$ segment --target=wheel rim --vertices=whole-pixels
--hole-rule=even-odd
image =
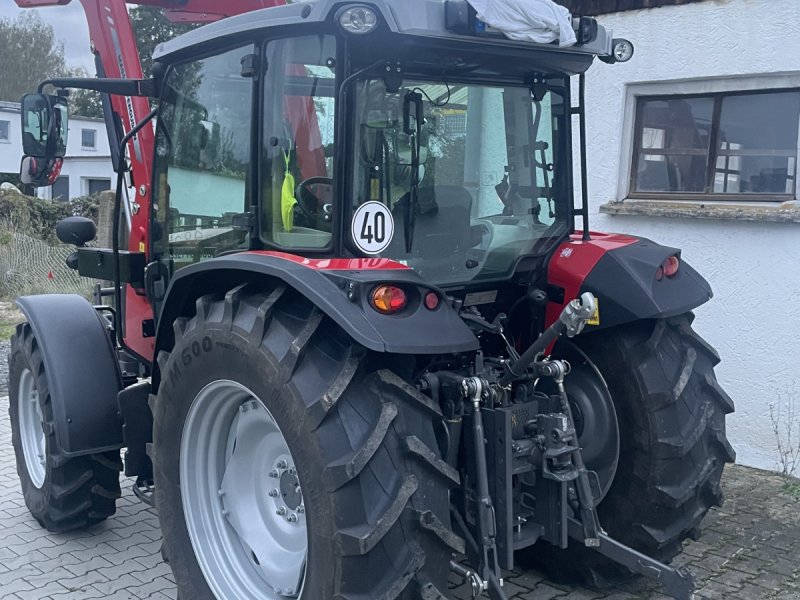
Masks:
[[[181,493],[186,523],[195,555],[208,584],[218,598],[238,598],[252,600],[270,600],[299,597],[304,582],[308,544],[306,517],[300,484],[286,439],[276,421],[260,400],[249,390],[236,382],[221,380],[207,385],[194,399],[185,422],[181,445],[180,465]]]
[[[29,369],[24,369],[19,379],[18,408],[21,440],[26,467],[29,476],[34,486],[39,490],[43,487],[46,475],[46,441],[44,432],[43,419],[38,392],[33,375]]]

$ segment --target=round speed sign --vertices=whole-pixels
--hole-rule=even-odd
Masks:
[[[358,207],[353,216],[351,227],[352,237],[357,247],[366,254],[378,254],[382,252],[389,246],[394,234],[394,221],[390,209],[380,202],[372,201],[365,203]]]

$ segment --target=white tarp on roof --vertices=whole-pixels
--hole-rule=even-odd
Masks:
[[[561,47],[570,46],[576,43],[576,38],[572,25],[571,15],[565,7],[558,5],[552,0],[467,0],[475,9],[480,20],[503,33],[510,39],[543,43],[557,41]]]

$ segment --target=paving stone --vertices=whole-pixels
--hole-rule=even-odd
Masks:
[[[21,496],[10,439],[6,398],[0,398],[0,600],[91,600],[95,599],[130,600],[176,600],[174,578],[160,556],[161,536],[156,512],[133,496],[130,479],[123,479],[123,493],[116,516],[89,530],[58,535],[46,533],[30,515]],[[800,501],[782,491],[783,480],[771,473],[735,466],[727,468],[722,484],[727,500],[724,508],[712,510],[706,519],[702,539],[688,542],[674,564],[688,567],[697,579],[697,600],[800,600],[800,505]],[[539,571],[516,571],[505,574],[506,590],[511,600],[667,600],[654,582],[642,579],[632,580],[613,589],[600,591],[554,583]],[[470,588],[452,574],[448,596],[454,600],[471,600]]]

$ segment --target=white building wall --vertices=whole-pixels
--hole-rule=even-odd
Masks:
[[[18,173],[22,154],[22,148],[20,118],[18,106],[11,103],[0,102],[0,121],[4,121],[8,123],[8,139],[0,139],[0,173]]]
[[[105,179],[112,183],[116,180],[111,162],[109,144],[104,122],[98,120],[70,117],[67,150],[61,174],[69,177],[69,197],[79,197],[87,194],[89,190],[89,179]],[[9,121],[9,140],[0,142],[0,173],[18,173],[23,152],[22,146],[19,104],[0,102],[0,121]],[[95,148],[85,148],[82,143],[82,130],[94,131]],[[48,188],[41,188],[37,192],[38,197],[51,198],[52,189]]]
[[[711,282],[716,298],[696,311],[695,328],[718,349],[722,359],[716,375],[736,403],[736,413],[728,418],[728,436],[737,451],[739,463],[765,468],[777,468],[777,454],[769,407],[786,397],[796,382],[800,394],[800,269],[800,224],[755,223],[732,220],[683,219],[599,214],[599,207],[606,202],[624,199],[628,194],[634,94],[647,90],[649,82],[673,81],[675,86],[659,87],[659,93],[676,93],[684,85],[698,90],[698,79],[708,79],[708,89],[784,86],[787,82],[800,87],[800,2],[767,0],[711,0],[700,3],[608,15],[598,19],[618,36],[633,40],[637,51],[631,62],[610,66],[598,62],[587,75],[588,162],[592,227],[598,230],[637,234],[683,250],[683,257]],[[800,414],[800,395],[794,401]]]

